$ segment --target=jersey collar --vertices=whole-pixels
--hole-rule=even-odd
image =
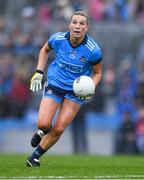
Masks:
[[[72,46],[71,42],[70,41],[70,32],[67,32],[65,35],[65,36],[69,42],[70,44],[73,48],[77,48],[79,46],[83,44],[84,46],[87,42],[87,35],[85,35],[83,40],[80,44],[76,46]]]

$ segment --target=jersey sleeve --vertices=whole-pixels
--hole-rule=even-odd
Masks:
[[[48,45],[50,49],[54,49],[55,47],[56,37],[57,33],[52,35],[51,35],[48,41]]]
[[[102,53],[100,48],[98,47],[94,49],[92,53],[91,62],[92,65],[95,65],[101,62],[102,60]]]

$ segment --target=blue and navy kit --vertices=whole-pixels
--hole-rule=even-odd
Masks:
[[[43,97],[54,99],[53,100],[58,103],[61,103],[64,98],[68,99],[77,103],[81,105],[84,103],[84,100],[80,99],[74,94],[73,89],[73,83],[75,79],[82,75],[84,75],[91,76],[93,72],[92,71],[92,65],[98,64],[102,60],[102,56],[101,51],[99,47],[95,41],[90,37],[86,35],[85,36],[81,44],[80,43],[77,47],[73,47],[70,42],[70,33],[68,32],[59,32],[53,35],[52,35],[48,41],[48,44],[49,48],[53,49],[55,53],[55,59],[50,65],[48,69],[47,75],[48,79],[48,83],[45,83],[43,94]]]
[[[67,90],[72,90],[72,86],[75,79],[80,76],[83,75],[91,76],[92,74],[92,65],[99,63],[102,59],[102,54],[99,46],[98,45],[90,36],[86,35],[85,36],[81,44],[76,47],[73,47],[70,42],[70,33],[68,32],[59,32],[53,35],[52,35],[48,41],[48,46],[55,51],[55,58],[53,62],[49,66],[47,75],[48,77],[48,82],[53,85],[62,89]]]

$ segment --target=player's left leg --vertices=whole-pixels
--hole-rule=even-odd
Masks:
[[[81,105],[67,99],[64,99],[64,100],[60,109],[59,113],[57,117],[56,122],[49,133],[46,135],[44,137],[40,143],[40,145],[43,149],[47,150],[56,143],[64,131],[66,127],[70,124],[76,115],[79,110]]]
[[[51,147],[56,143],[64,131],[65,129],[72,121],[80,108],[81,105],[75,102],[71,101],[65,98],[60,108],[59,113],[57,117],[56,121],[52,128],[50,132],[43,137],[39,145],[31,157],[35,157],[34,158],[30,160],[32,161],[36,158],[37,160]]]

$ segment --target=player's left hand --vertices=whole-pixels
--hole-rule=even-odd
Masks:
[[[30,90],[34,92],[40,90],[42,87],[42,83],[43,73],[41,71],[37,70],[36,71],[32,77],[31,79]]]
[[[92,95],[82,96],[83,97],[78,96],[78,98],[84,100],[88,100],[92,98],[94,94],[90,94]]]

